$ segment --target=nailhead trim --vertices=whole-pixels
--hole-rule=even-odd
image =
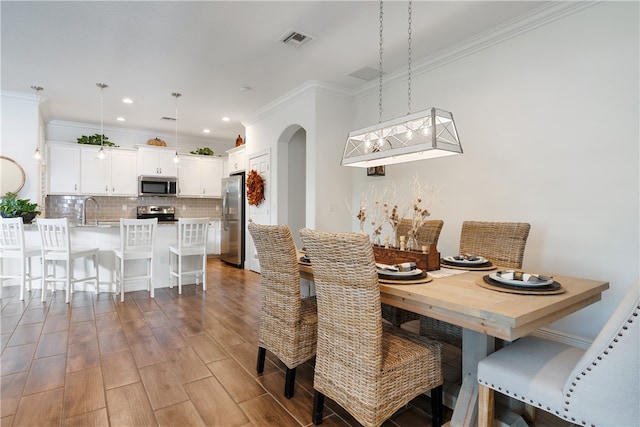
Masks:
[[[566,406],[563,408],[564,414],[560,414],[558,410],[553,411],[556,415],[568,420],[570,419],[573,422],[577,422],[574,416],[569,417],[566,413],[569,411],[570,400],[564,402]],[[586,372],[582,371],[571,384],[573,387],[577,387],[577,381],[581,381],[581,376],[586,376]],[[516,398],[518,397],[517,393],[511,394],[506,388],[503,393],[502,387],[498,386],[497,390],[502,393]],[[496,390],[496,386],[493,384],[489,384],[485,381],[481,379],[478,379],[479,382],[495,390]],[[543,410],[543,405],[539,402],[535,403],[533,399],[529,399],[529,403],[536,405]],[[604,350],[602,354],[597,356],[597,360],[603,360],[603,355],[607,355],[609,354],[608,350]],[[566,395],[567,398],[571,398],[572,393],[574,392],[574,388],[569,388],[569,391]],[[638,310],[640,310],[640,305],[632,314],[633,318],[638,316]],[[520,396],[520,400],[524,401],[528,400],[524,396]],[[552,412],[550,407],[546,406],[546,412]],[[587,423],[583,420],[578,421],[583,425],[587,425]],[[592,371],[591,365],[585,369],[590,372]],[[614,349],[613,345],[609,344],[607,349]],[[621,328],[626,331],[629,328],[625,325]],[[597,366],[597,362],[593,360],[592,366]],[[628,319],[627,323],[633,323],[633,319]],[[617,335],[621,337],[623,333],[621,330]],[[617,343],[619,338],[614,338],[613,342]],[[591,427],[595,427],[596,426],[590,423]]]

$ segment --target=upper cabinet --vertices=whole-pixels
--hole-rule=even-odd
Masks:
[[[202,156],[181,155],[180,159],[178,177],[179,190],[178,197],[204,197],[217,198],[221,197],[221,179],[223,175],[223,161],[221,158]]]
[[[85,146],[81,148],[81,180],[80,193],[90,195],[104,195],[137,196],[136,152],[133,150],[115,149],[109,148],[105,149],[105,158],[100,160],[97,156],[100,147],[94,146]]]
[[[72,195],[80,193],[80,165],[81,157],[80,148],[77,144],[63,143],[47,143],[48,163],[48,194],[53,194]]]
[[[178,169],[177,164],[173,161],[176,151],[175,149],[155,147],[146,147],[140,146],[138,147],[137,166],[137,175],[155,175],[162,176],[177,177]]]
[[[235,148],[225,151],[229,154],[228,165],[228,175],[238,172],[245,171],[246,165],[245,148],[244,144]]]

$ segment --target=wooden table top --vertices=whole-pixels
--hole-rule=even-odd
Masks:
[[[483,288],[476,284],[488,272],[478,271],[464,273],[436,279],[428,283],[412,285],[397,285],[380,283],[381,301],[385,303],[482,333],[510,341],[517,339],[600,300],[602,292],[609,288],[609,282],[554,275],[554,279],[565,289],[565,293],[554,295],[520,295],[501,292]],[[313,281],[313,272],[310,265],[300,264],[301,277]]]

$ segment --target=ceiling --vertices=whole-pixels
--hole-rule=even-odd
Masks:
[[[318,80],[352,91],[368,82],[348,75],[367,66],[377,72],[379,57],[379,3],[374,1],[12,1],[2,0],[1,5],[1,83],[3,91],[34,94],[31,85],[41,86],[47,120],[100,124],[100,90],[95,83],[104,83],[104,126],[135,129],[168,134],[175,133],[176,122],[160,119],[166,117],[175,118],[177,104],[179,134],[216,141],[232,141],[245,130],[241,123],[263,106],[310,80]],[[547,2],[503,1],[416,1],[412,5],[412,57],[413,63],[539,7]],[[386,76],[407,67],[407,1],[386,1],[384,5],[384,68]],[[275,41],[291,28],[312,36],[314,40],[299,47]],[[133,99],[132,105],[121,102],[124,97]],[[173,92],[182,93],[176,103]],[[117,122],[116,117],[125,117],[125,122]],[[231,120],[223,123],[222,116]]]

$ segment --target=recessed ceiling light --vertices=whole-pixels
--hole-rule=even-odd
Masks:
[[[230,118],[225,116],[225,117],[222,118],[222,121],[227,122],[231,121],[230,120]]]
[[[133,102],[133,100],[129,98],[123,98],[123,103],[130,104],[134,103]]]
[[[203,132],[208,134],[209,132],[210,134],[210,130],[208,129],[203,129]]]
[[[126,121],[125,120],[125,118],[123,117],[117,117],[116,120],[122,122]]]

